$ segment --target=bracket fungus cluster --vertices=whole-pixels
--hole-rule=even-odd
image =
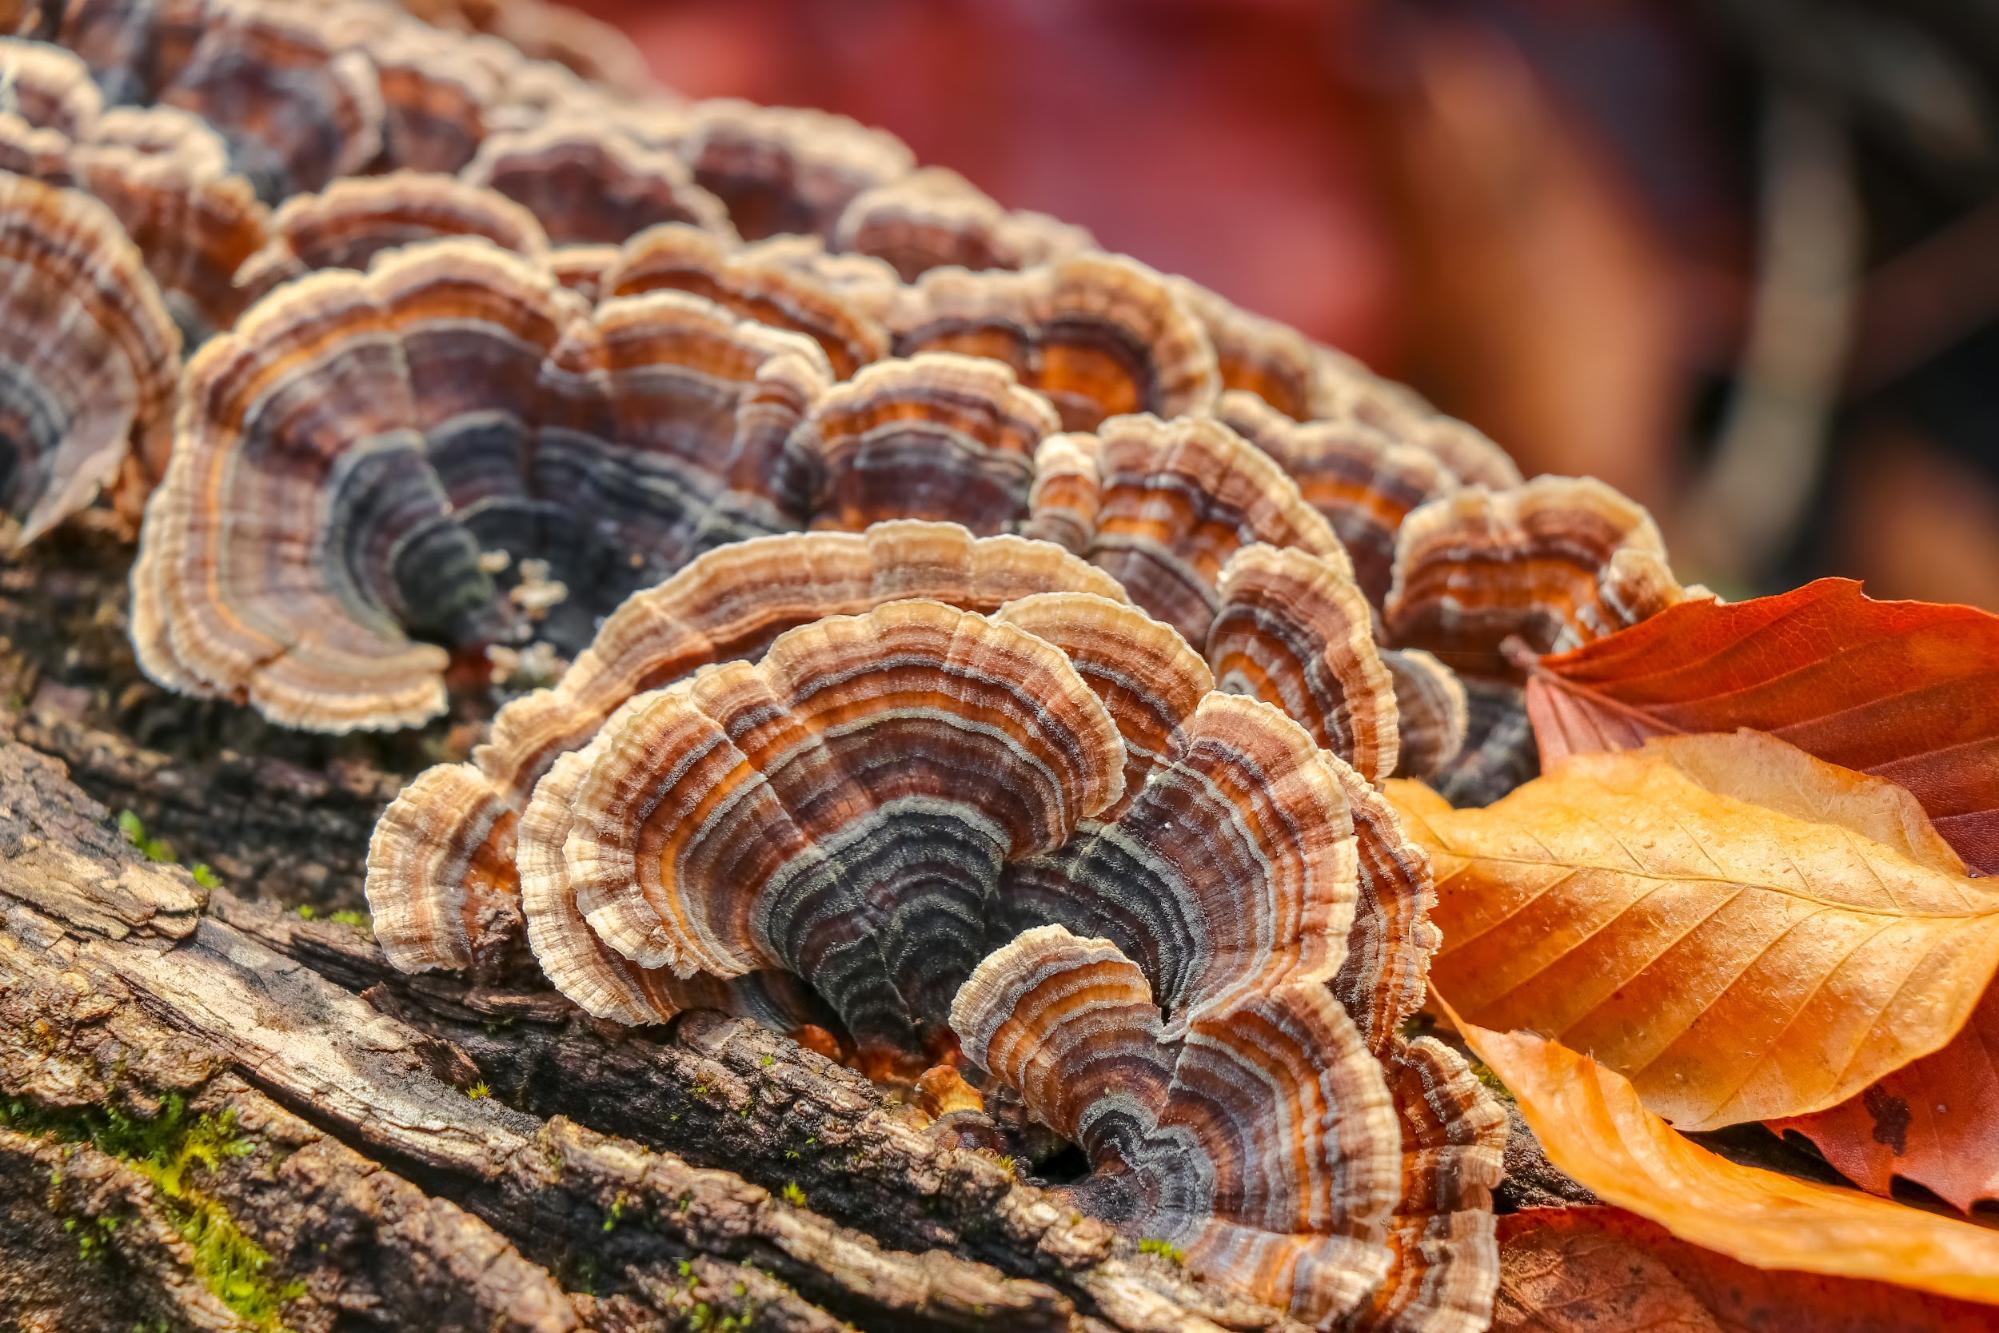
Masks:
[[[528,965],[588,1014],[636,1027],[715,1007],[805,1035],[889,1081],[968,1079],[951,1119],[1054,1130],[1088,1162],[1071,1199],[1263,1305],[1316,1325],[1469,1330],[1488,1317],[1497,1273],[1491,1206],[1505,1121],[1458,1055],[1406,1034],[1438,944],[1429,866],[1379,789],[1394,774],[1489,799],[1532,768],[1516,655],[1581,646],[1684,597],[1644,511],[1595,482],[1523,478],[1496,444],[1338,354],[1039,214],[1012,212],[881,132],[818,113],[634,92],[629,53],[594,28],[562,33],[540,6],[424,4],[427,23],[375,0],[74,0],[7,11],[15,98],[0,119],[5,502],[38,534],[135,459],[133,493],[152,489],[132,577],[132,638],[145,673],[175,692],[242,701],[280,724],[325,732],[412,727],[447,711],[452,666],[535,642],[567,661],[551,685],[508,701],[471,757],[419,775],[376,826],[367,879],[379,944],[396,967],[519,977]]]

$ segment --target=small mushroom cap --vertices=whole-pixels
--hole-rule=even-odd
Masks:
[[[1352,560],[1356,579],[1371,605],[1379,609],[1390,584],[1397,531],[1408,514],[1422,504],[1459,489],[1459,480],[1434,452],[1394,438],[1379,427],[1353,417],[1293,422],[1254,395],[1233,391],[1223,394],[1216,413],[1225,423],[1276,461],[1296,482],[1306,502],[1328,519]]]
[[[1466,690],[1460,678],[1433,655],[1420,649],[1387,650],[1380,654],[1393,682],[1399,726],[1400,749],[1394,776],[1427,779],[1454,761],[1464,745],[1469,720]]]
[[[862,1043],[919,1050],[982,949],[983,913],[1005,863],[1061,846],[1077,824],[1121,795],[1124,748],[1109,714],[1056,648],[1008,625],[929,601],[897,601],[860,617],[826,619],[781,635],[760,663],[718,666],[633,707],[596,742],[603,749],[578,789],[564,855],[579,907],[598,938],[639,965],[731,977],[764,965],[806,977]]]
[[[1298,549],[1283,549],[1258,543],[1238,550],[1223,568],[1218,583],[1219,606],[1207,634],[1207,656],[1223,688],[1271,702],[1303,724],[1320,746],[1342,757],[1370,782],[1384,780],[1395,768],[1400,741],[1393,681],[1374,642],[1372,615],[1360,588],[1348,569]]]
[[[883,519],[902,517],[958,522],[981,536],[1011,530],[1026,512],[1037,447],[1060,428],[1056,413],[1045,398],[1020,386],[1004,364],[938,352],[872,365],[819,398],[793,438],[791,447],[803,455],[814,476],[813,527],[856,530]]]
[[[758,538],[712,550],[660,585],[635,594],[606,621],[591,648],[578,657],[555,687],[515,700],[496,716],[491,738],[468,764],[440,765],[419,776],[389,807],[371,839],[367,888],[378,937],[391,961],[406,970],[469,966],[478,952],[492,947],[482,930],[487,867],[513,864],[515,814],[558,756],[588,743],[609,716],[634,695],[679,681],[705,665],[759,655],[782,632],[829,615],[858,614],[895,599],[928,598],[973,610],[992,611],[1027,594],[1072,588],[1121,599],[1116,583],[1089,565],[1048,545],[1012,537],[976,538],[956,525],[902,521],[875,525],[863,533],[815,533]],[[593,1012],[619,1017],[610,1006]]]
[[[893,136],[842,117],[812,110],[758,106],[731,98],[690,103],[656,118],[655,138],[687,164],[697,182],[721,200],[737,230],[751,241],[779,234],[830,236],[843,210],[862,191],[905,176],[915,167],[913,153]]]
[[[926,274],[905,292],[889,319],[897,353],[903,355],[929,350],[990,357],[1010,364],[1022,383],[1049,396],[1069,430],[1092,430],[1107,417],[1146,411],[1170,418],[1211,408],[1219,388],[1213,351],[1201,326],[1158,274],[1126,258],[1082,253],[1018,273],[941,268]]]
[[[1100,1180],[1131,1179],[1118,1196],[1125,1231],[1177,1244],[1192,1269],[1323,1328],[1366,1301],[1385,1277],[1393,1257],[1384,1240],[1399,1177],[1399,1132],[1383,1075],[1348,1019],[1320,985],[1294,982],[1197,1011],[1177,1039],[1163,1030],[1145,974],[1108,940],[1080,938],[1053,924],[1026,932],[984,959],[958,993],[950,1019],[966,1056],[1020,1095],[1030,1113],[1084,1148]],[[1088,1204],[1092,1180],[1076,1192]]]
[[[840,290],[805,269],[755,247],[739,248],[728,238],[681,224],[667,224],[645,229],[623,245],[618,262],[603,275],[604,296],[624,296],[665,289],[691,292],[771,327],[799,332],[821,345],[836,378],[849,379],[859,368],[888,354],[888,333],[863,303],[849,300]]]
[[[1346,555],[1328,522],[1304,502],[1296,486],[1272,460],[1213,418],[1191,417],[1165,421],[1149,416],[1127,416],[1104,422],[1095,436],[1055,437],[1042,447],[1026,531],[1059,538],[1119,579],[1139,606],[1176,627],[1192,644],[1204,645],[1219,602],[1218,585],[1223,568],[1241,547],[1258,542],[1301,549],[1347,571]]]
[[[0,172],[0,502],[22,525],[17,542],[26,545],[89,503],[129,460],[148,471],[165,467],[180,345],[177,330],[138,252],[106,207],[88,195]]]
[[[530,209],[553,242],[560,244],[619,243],[657,223],[679,222],[733,237],[723,203],[696,183],[682,159],[666,149],[649,144],[619,124],[580,118],[553,118],[523,129],[490,133],[461,175],[467,182],[488,187]]]
[[[446,173],[461,171],[473,158],[487,134],[489,110],[501,102],[502,80],[477,45],[380,8],[383,14],[370,13],[364,21],[374,30],[354,33],[354,42],[371,63],[382,103],[381,148],[373,165],[377,170]],[[341,16],[354,27],[351,9]]]
[[[480,237],[518,255],[540,258],[548,252],[548,240],[529,211],[498,193],[442,174],[398,170],[385,175],[337,181],[322,193],[294,196],[275,211],[270,220],[271,239],[237,269],[236,284],[253,300],[280,284],[311,271],[329,268],[367,269],[379,254],[405,245],[448,237]]]
[[[86,137],[103,113],[103,97],[82,60],[70,51],[41,42],[0,37],[0,75],[5,75],[5,110],[29,125],[51,129],[72,141]]]
[[[306,7],[281,7],[252,0],[205,0],[198,21],[200,34],[182,63],[163,79],[152,100],[192,112],[212,126],[228,144],[234,169],[249,179],[264,202],[274,202],[295,193],[322,189],[336,177],[357,174],[381,151],[384,104],[372,61],[360,50],[340,50],[321,18]]]
[[[1087,231],[1034,212],[1008,212],[955,172],[928,166],[860,193],[843,210],[830,239],[836,249],[885,259],[906,282],[939,267],[1017,270],[1098,248]]]
[[[1425,648],[1460,673],[1496,679],[1517,679],[1501,650],[1510,637],[1537,654],[1567,650],[1625,627],[1669,605],[1683,594],[1664,563],[1664,548],[1656,526],[1644,509],[1596,479],[1543,477],[1497,493],[1475,486],[1427,504],[1407,517],[1398,536],[1393,582],[1384,610],[1388,638],[1396,646]]]

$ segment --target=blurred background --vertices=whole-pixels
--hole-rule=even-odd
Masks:
[[[1529,472],[1597,474],[1647,505],[1659,519],[1680,573],[1734,597],[1776,590],[1824,573],[1865,577],[1874,596],[1999,603],[1999,0],[1463,0],[584,0],[584,7],[628,32],[662,80],[689,94],[823,107],[896,132],[926,161],[956,168],[1006,205],[1044,210],[1091,228],[1102,242],[1346,349],[1495,436]]]

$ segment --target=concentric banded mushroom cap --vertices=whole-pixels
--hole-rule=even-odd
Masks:
[[[562,753],[584,746],[615,711],[634,695],[679,681],[707,664],[755,657],[785,630],[829,616],[860,614],[897,599],[925,598],[984,613],[1032,593],[1073,589],[1115,599],[1124,595],[1106,575],[1056,547],[1012,537],[979,538],[953,524],[902,521],[878,524],[861,533],[817,533],[766,537],[712,550],[663,583],[634,595],[613,614],[556,685],[508,704],[472,763],[433,767],[402,792],[378,825],[370,848],[368,890],[377,936],[391,960],[405,969],[468,965],[519,917],[512,871],[516,820],[535,784]],[[605,1008],[613,1016],[658,1010]]]
[[[1345,402],[1339,378],[1327,373],[1329,364],[1311,341],[1290,327],[1241,309],[1212,291],[1181,277],[1172,280],[1176,294],[1201,323],[1215,352],[1220,385],[1223,391],[1253,395],[1260,404],[1290,420],[1307,421],[1341,415]]]
[[[142,665],[154,678],[186,692],[243,697],[276,720],[328,730],[402,725],[433,715],[443,707],[444,649],[410,637],[419,630],[449,642],[482,642],[505,630],[491,578],[479,559],[483,540],[503,544],[537,513],[523,477],[537,371],[573,307],[545,276],[485,242],[445,241],[395,252],[368,275],[329,271],[300,280],[252,310],[234,331],[211,341],[190,363],[172,467],[150,504],[134,576],[133,636]]]
[[[908,174],[914,167],[913,154],[899,139],[846,118],[814,110],[763,107],[731,98],[691,103],[655,118],[654,138],[686,163],[697,183],[721,200],[738,232],[752,240],[785,233],[830,236],[843,210],[860,192]]]
[[[676,223],[646,229],[628,240],[603,278],[604,296],[625,296],[660,290],[681,290],[701,296],[766,325],[803,334],[820,344],[836,377],[844,379],[888,353],[888,334],[865,302],[855,300],[807,269],[759,246],[737,247],[732,239]]]
[[[244,695],[279,719],[326,729],[407,724],[441,708],[443,652],[410,637],[418,632],[458,646],[490,642],[513,622],[479,556],[488,548],[547,559],[572,595],[547,632],[587,637],[591,614],[723,540],[796,525],[780,474],[784,440],[827,376],[816,347],[801,338],[749,324],[697,299],[668,294],[610,303],[587,315],[540,270],[483,242],[452,240],[405,248],[385,257],[368,276],[324,272],[276,293],[191,368],[177,477],[155,503],[136,580],[135,628],[145,665],[158,678],[206,692]],[[319,516],[303,543],[290,526],[299,512]]]
[[[502,78],[480,45],[405,19],[380,6],[380,12],[355,15],[351,6],[343,14],[343,27],[354,29],[352,40],[372,67],[382,107],[381,142],[374,169],[445,173],[458,172],[471,161],[488,133],[488,113],[502,101]]]
[[[1006,210],[955,172],[930,166],[862,192],[845,207],[830,239],[836,249],[885,259],[905,281],[939,267],[1018,270],[1097,248],[1089,232],[1038,213]]]
[[[1294,422],[1254,395],[1233,391],[1223,394],[1216,413],[1230,427],[1271,457],[1297,484],[1304,499],[1329,520],[1353,562],[1355,576],[1371,605],[1380,608],[1391,581],[1396,535],[1406,515],[1428,501],[1459,489],[1459,480],[1434,452],[1396,439],[1378,427],[1352,417]]]
[[[533,127],[490,133],[461,174],[466,181],[487,187],[525,206],[537,217],[550,239],[559,244],[619,243],[652,225],[676,221],[734,237],[722,202],[697,184],[681,158],[662,148],[648,144],[619,124],[574,117],[539,120]]]
[[[1343,565],[1301,551],[1258,544],[1238,549],[1221,571],[1217,589],[1219,608],[1208,631],[1207,656],[1224,688],[1268,700],[1305,725],[1318,744],[1344,758],[1367,780],[1379,782],[1395,769],[1400,744],[1394,684],[1374,643],[1372,615],[1356,581]]]
[[[198,6],[199,38],[153,94],[159,102],[198,114],[227,141],[234,169],[249,179],[264,202],[274,202],[295,193],[322,189],[334,179],[361,171],[381,152],[384,106],[373,64],[361,50],[340,50],[322,18],[305,7],[278,6],[253,0],[206,0]]]
[[[1106,938],[1079,938],[1060,925],[1029,930],[983,960],[956,997],[950,1020],[968,1059],[1020,1094],[1028,1112],[1083,1148],[1096,1171],[1075,1193],[1079,1204],[1120,1221],[1129,1232],[1176,1245],[1191,1268],[1321,1327],[1367,1302],[1392,1265],[1386,1234],[1399,1183],[1398,1128],[1383,1074],[1344,1013],[1321,986],[1295,981],[1227,998],[1189,1013],[1176,1035],[1163,1026],[1156,996],[1144,971]]]
[[[1469,488],[1424,506],[1405,519],[1398,537],[1393,582],[1384,611],[1389,642],[1426,649],[1461,673],[1499,679],[1513,678],[1501,649],[1512,637],[1537,654],[1571,649],[1652,615],[1684,595],[1665,564],[1663,543],[1651,518],[1642,508],[1595,479],[1543,477],[1505,491]]]
[[[1119,579],[1140,606],[1179,629],[1191,644],[1204,645],[1218,602],[1218,586],[1223,567],[1239,548],[1257,542],[1302,549],[1346,571],[1348,562],[1336,534],[1272,460],[1211,417],[1164,420],[1149,416],[1127,416],[1105,421],[1094,436],[1059,436],[1042,445],[1026,531],[1067,544]]]
[[[851,530],[903,515],[959,522],[982,536],[1013,529],[1027,512],[1036,451],[1043,440],[1060,429],[1056,413],[1046,399],[1020,386],[1004,364],[938,352],[871,365],[817,401],[792,441],[814,475],[813,526]]]
[[[640,966],[727,977],[775,966],[805,979],[864,1046],[924,1055],[958,986],[982,953],[986,908],[1004,864],[1063,846],[1078,824],[1122,795],[1124,747],[1109,714],[1059,650],[1028,633],[938,602],[895,601],[861,617],[825,619],[781,635],[760,663],[719,666],[632,706],[592,743],[599,751],[577,790],[564,858],[575,901],[597,938]]]
[[[312,271],[330,268],[366,269],[384,251],[419,242],[452,237],[481,237],[512,253],[538,258],[548,254],[548,239],[531,212],[496,192],[443,174],[400,170],[383,175],[339,180],[322,193],[293,196],[270,216],[271,239],[237,269],[236,284],[253,300],[284,282]]]
[[[989,357],[1009,363],[1023,383],[1047,395],[1061,412],[1065,428],[1088,431],[1110,416],[1150,412],[1167,418],[1211,408],[1219,388],[1213,351],[1201,326],[1161,276],[1129,259],[1085,253],[1017,273],[943,268],[925,274],[899,300],[889,322],[899,355],[934,349]]]
[[[155,475],[166,464],[180,343],[174,324],[138,253],[106,207],[88,195],[0,172],[0,503],[23,524],[17,540],[30,542],[89,503],[130,462],[142,476]]]

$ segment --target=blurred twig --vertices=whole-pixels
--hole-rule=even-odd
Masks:
[[[1675,526],[1676,564],[1721,586],[1739,586],[1792,541],[1816,487],[1854,325],[1856,279],[1864,260],[1864,214],[1856,192],[1845,132],[1833,117],[1815,103],[1795,94],[1776,93],[1764,117],[1761,151],[1764,194],[1760,220],[1758,272],[1744,357],[1710,465],[1687,491]]]

